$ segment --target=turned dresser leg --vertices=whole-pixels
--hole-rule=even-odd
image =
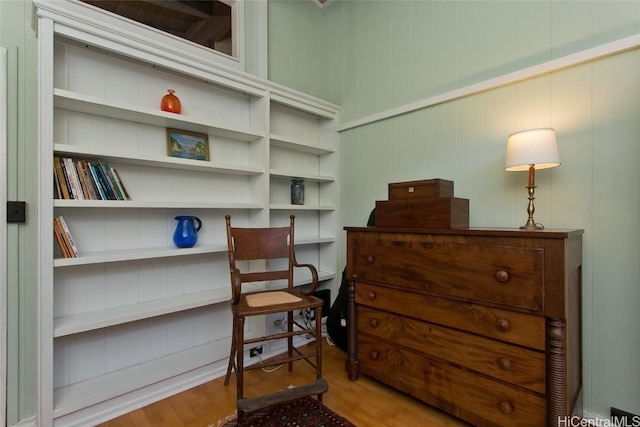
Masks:
[[[347,334],[348,357],[345,366],[349,379],[353,381],[357,380],[358,376],[357,345],[357,325],[355,299],[355,280],[349,280],[348,293],[348,321]]]
[[[547,319],[547,350],[548,360],[547,389],[548,395],[547,399],[548,411],[548,425],[553,426],[557,426],[563,422],[566,422],[570,414],[567,409],[568,405],[567,398],[567,372],[566,341],[566,328],[564,320],[551,319]]]

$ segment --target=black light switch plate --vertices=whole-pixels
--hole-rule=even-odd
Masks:
[[[7,223],[22,223],[26,222],[26,202],[22,201],[7,201]]]

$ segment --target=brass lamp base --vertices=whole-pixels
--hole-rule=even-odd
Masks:
[[[527,223],[519,228],[519,229],[526,230],[540,230],[544,229],[544,226],[538,224],[532,223],[534,222],[527,221]]]
[[[534,191],[537,186],[527,186],[528,192],[529,198],[528,196],[529,201],[527,209],[528,217],[527,223],[519,228],[525,230],[540,230],[544,229],[544,226],[535,223],[534,218],[533,220],[533,215],[535,211],[534,202]]]

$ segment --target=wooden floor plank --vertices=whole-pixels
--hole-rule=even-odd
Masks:
[[[325,341],[323,349],[323,376],[330,386],[323,398],[324,405],[361,427],[375,426],[398,427],[414,426],[445,427],[467,427],[468,425],[440,411],[392,389],[372,379],[362,376],[355,382],[349,380],[344,370],[346,357],[346,353],[334,346],[330,346]],[[220,378],[119,417],[96,427],[206,427],[212,424],[216,426],[218,421],[235,412],[235,379],[233,375],[229,386],[223,386],[224,378]],[[289,373],[286,366],[271,373],[254,370],[245,373],[245,396],[259,395],[285,389],[289,385],[301,386],[315,378],[313,369],[304,362],[294,364],[294,371]]]

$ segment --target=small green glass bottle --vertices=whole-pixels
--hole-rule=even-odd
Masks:
[[[304,195],[305,191],[304,180],[299,178],[293,178],[291,185],[291,204],[296,205],[304,205]]]

